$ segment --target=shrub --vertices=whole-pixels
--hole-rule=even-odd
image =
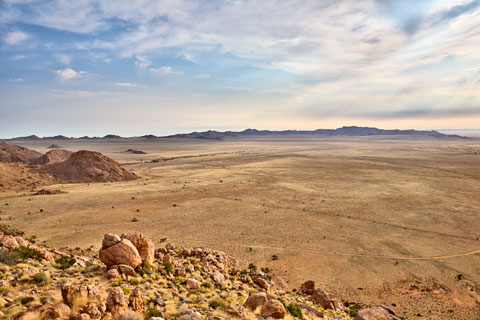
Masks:
[[[208,304],[210,308],[214,309],[221,308],[225,308],[227,304],[227,302],[221,299],[211,299]]]
[[[63,256],[55,260],[56,263],[55,267],[62,270],[68,269],[70,267],[75,264],[76,260],[74,257]]]
[[[163,316],[162,312],[152,307],[148,307],[146,311],[146,319],[149,319],[153,317],[163,317]]]
[[[257,266],[253,263],[251,263],[248,265],[248,270],[249,268],[250,272],[254,272],[254,274],[257,270]]]
[[[203,281],[201,285],[203,287],[210,289],[213,287],[212,283],[208,281]]]
[[[33,281],[38,284],[47,284],[50,280],[49,276],[44,272],[40,272],[33,275]]]
[[[128,287],[123,287],[122,289],[125,295],[130,295],[132,291],[132,289]]]
[[[349,309],[348,312],[348,313],[351,317],[355,317],[358,313],[358,311],[353,309]]]
[[[298,318],[303,318],[302,310],[297,306],[293,304],[289,304],[287,308],[287,309],[292,316]]]
[[[23,247],[25,246],[21,246],[15,249],[17,251],[20,258],[21,259],[33,259],[39,261],[43,260],[44,259],[44,255],[39,251],[33,248]]]
[[[165,272],[168,274],[172,273],[173,271],[173,266],[170,262],[166,262],[163,264]]]

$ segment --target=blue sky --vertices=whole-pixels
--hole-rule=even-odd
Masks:
[[[256,0],[185,0],[147,1],[108,0],[100,1],[0,0],[0,138],[32,134],[43,136],[61,134],[72,136],[115,134],[127,135],[164,134],[212,129],[239,130],[251,127],[262,129],[301,129],[334,128],[346,125],[361,125],[385,128],[478,128],[480,121],[480,0],[370,0]]]

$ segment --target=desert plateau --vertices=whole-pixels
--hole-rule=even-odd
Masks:
[[[73,152],[86,149],[99,152],[121,164],[136,179],[114,182],[63,183],[37,178],[37,185],[19,190],[2,188],[0,216],[2,223],[23,231],[43,245],[60,248],[66,247],[97,251],[101,246],[100,240],[105,233],[139,232],[151,239],[157,247],[169,242],[187,248],[200,247],[217,249],[237,258],[244,269],[250,264],[267,267],[273,280],[282,290],[289,290],[308,279],[322,284],[342,301],[354,302],[360,305],[385,305],[407,319],[436,319],[440,314],[449,313],[452,319],[473,319],[479,312],[480,238],[478,212],[480,208],[480,140],[454,137],[425,137],[414,135],[344,136],[328,137],[294,134],[239,137],[220,139],[174,138],[127,138],[69,139],[60,141],[64,149]],[[37,151],[41,156],[55,140],[14,140],[17,145]],[[41,188],[59,192],[36,195]],[[144,154],[124,152],[129,149],[142,150]]]

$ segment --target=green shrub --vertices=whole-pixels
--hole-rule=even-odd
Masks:
[[[170,262],[166,262],[163,264],[164,268],[164,269],[167,274],[171,274],[173,271],[173,266]]]
[[[257,270],[257,266],[253,263],[251,263],[248,265],[248,270],[249,268],[250,272],[254,272],[254,274]]]
[[[44,272],[40,272],[33,275],[33,281],[38,284],[48,284],[48,283],[50,280],[49,276]]]
[[[146,311],[145,319],[149,319],[153,317],[163,317],[163,316],[162,312],[152,307],[148,307]]]
[[[221,299],[213,299],[208,302],[209,307],[213,309],[221,308],[225,308],[227,304],[227,302]]]
[[[55,260],[56,263],[55,267],[62,270],[68,269],[70,267],[75,264],[76,260],[74,257],[63,256]]]
[[[122,289],[125,295],[130,295],[132,291],[132,289],[128,287],[123,287]]]
[[[21,259],[25,260],[26,259],[33,259],[39,261],[43,260],[44,259],[44,255],[39,251],[33,248],[23,247],[25,246],[21,246],[15,249],[17,252],[20,258]]]
[[[210,289],[213,287],[212,283],[208,281],[203,281],[201,285],[203,287]]]
[[[292,316],[298,318],[303,318],[302,310],[297,306],[293,304],[289,304],[287,308],[287,309]]]
[[[351,317],[355,317],[358,313],[358,311],[353,309],[349,309],[348,312],[348,313]]]

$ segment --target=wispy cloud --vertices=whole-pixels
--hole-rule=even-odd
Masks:
[[[116,81],[115,86],[124,87],[144,87],[142,86],[137,84],[126,82],[117,82]]]
[[[12,46],[18,45],[24,42],[31,37],[30,36],[29,34],[21,31],[14,31],[8,33],[4,35],[3,39],[6,44]]]
[[[84,77],[89,73],[86,71],[77,71],[71,68],[64,68],[66,69],[55,70],[55,72],[60,79],[63,80],[77,79],[80,78]]]
[[[194,78],[201,79],[206,79],[211,78],[211,76],[207,74],[202,74],[198,75],[195,75]]]
[[[52,90],[49,92],[52,96],[59,97],[92,97],[99,96],[118,95],[123,94],[122,92],[100,91],[77,90],[76,90]]]
[[[7,81],[15,83],[23,82],[25,80],[22,78],[11,78]]]
[[[176,75],[181,75],[185,72],[181,71],[176,71],[171,68],[173,67],[167,66],[161,66],[163,67],[155,68],[150,68],[149,71],[153,74],[161,76]]]

